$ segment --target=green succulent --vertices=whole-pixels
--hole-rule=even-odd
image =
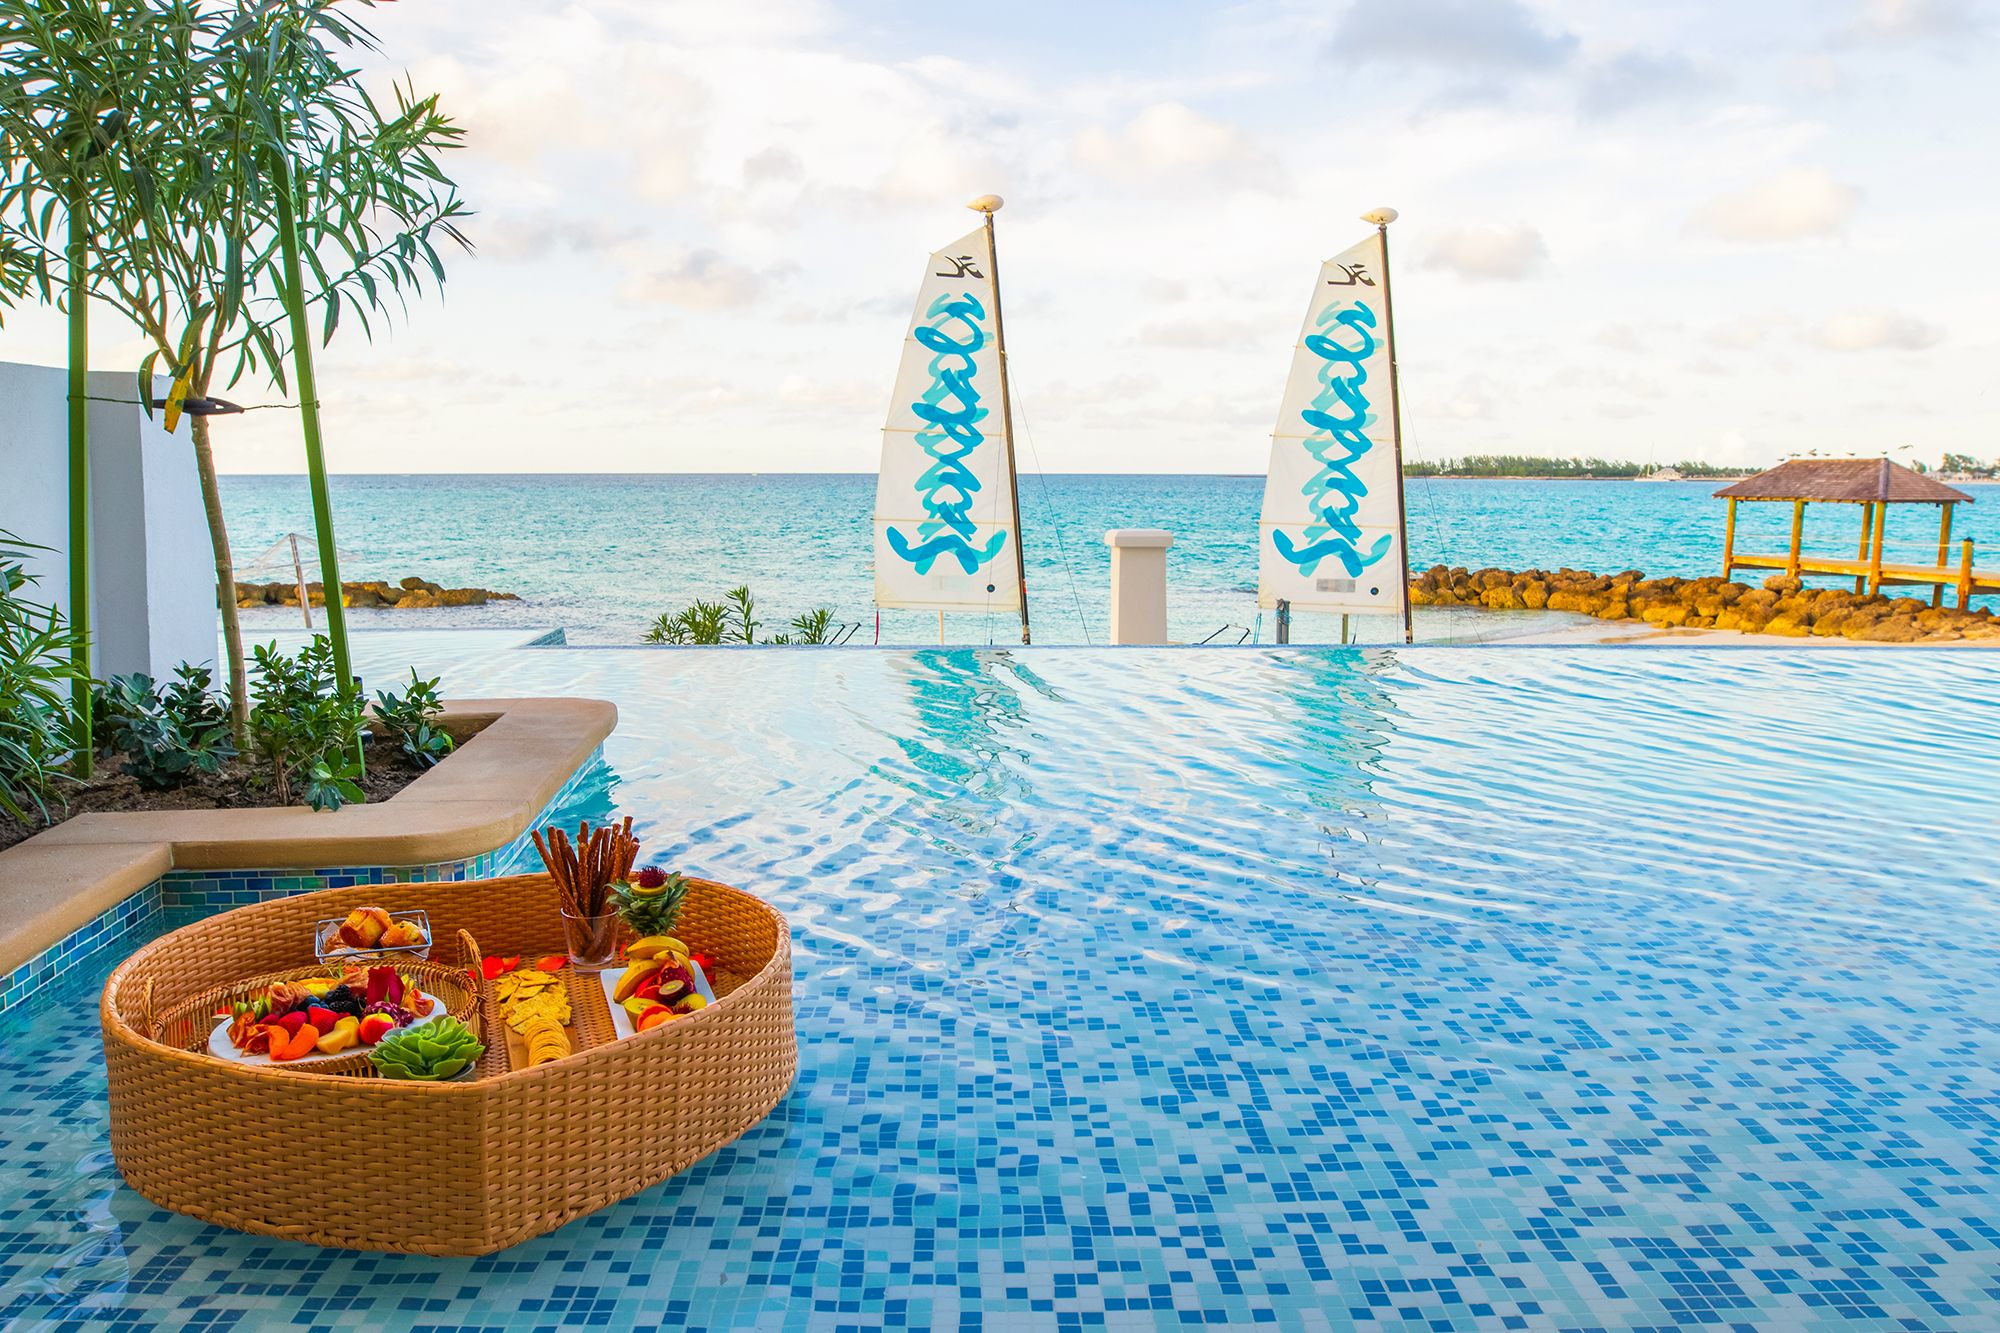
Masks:
[[[386,1037],[371,1050],[370,1057],[375,1067],[385,1078],[430,1081],[449,1079],[465,1071],[484,1053],[485,1047],[474,1034],[456,1019],[446,1016],[431,1023],[397,1032]]]

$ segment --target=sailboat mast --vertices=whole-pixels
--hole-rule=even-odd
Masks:
[[[970,205],[983,215],[993,284],[995,341],[999,359],[1003,434],[1009,470],[1010,495],[1013,517],[1013,542],[1016,560],[1022,645],[1031,644],[1031,637],[1020,507],[1018,477],[1011,417],[1011,400],[1006,346],[1001,306],[999,267],[993,215],[1001,205],[999,197],[987,195]]]
[[[1399,524],[1398,544],[1402,580],[1400,596],[1405,644],[1413,643],[1413,628],[1409,592],[1408,526],[1403,457],[1403,441],[1400,411],[1400,394],[1390,277],[1388,225],[1399,216],[1394,209],[1380,208],[1364,214],[1362,219],[1377,226],[1382,258],[1382,274],[1381,285],[1388,350],[1395,477]]]

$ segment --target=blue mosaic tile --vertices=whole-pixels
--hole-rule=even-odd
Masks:
[[[2000,1318],[2000,886],[1984,833],[2000,775],[1991,657],[1927,652],[1264,652],[574,653],[549,648],[496,662],[490,690],[589,689],[622,707],[606,756],[652,856],[765,894],[795,925],[801,1065],[796,1086],[768,1120],[672,1181],[536,1240],[479,1261],[341,1254],[238,1235],[160,1212],[121,1186],[105,1149],[101,1074],[47,1007],[0,1031],[0,1323],[123,1317],[134,1327],[1150,1329],[1192,1327],[1412,1330],[1990,1330]]]

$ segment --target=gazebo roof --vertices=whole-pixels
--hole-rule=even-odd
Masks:
[[[1715,492],[1715,497],[1745,500],[1782,500],[1948,504],[1973,502],[1973,497],[1885,458],[1859,459],[1795,459]]]

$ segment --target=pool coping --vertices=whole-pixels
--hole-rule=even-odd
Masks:
[[[174,870],[274,869],[439,863],[475,857],[517,839],[616,727],[618,711],[610,701],[582,698],[510,698],[445,701],[446,726],[479,729],[449,757],[387,801],[316,813],[304,807],[82,814],[0,853],[0,978],[25,964]]]

